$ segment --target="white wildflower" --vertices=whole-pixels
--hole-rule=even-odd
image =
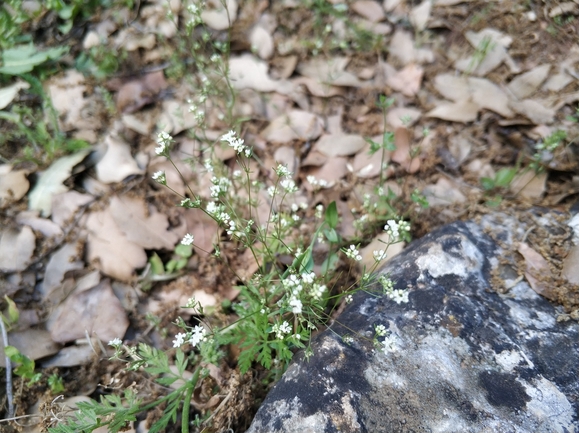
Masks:
[[[342,249],[342,250],[347,257],[357,261],[361,261],[362,259],[361,255],[360,255],[358,250],[355,245],[350,245],[348,249]]]
[[[402,303],[406,303],[409,301],[408,296],[409,295],[408,291],[400,289],[395,289],[397,290],[393,290],[391,294],[389,294],[389,296],[392,300],[398,304]]]
[[[194,236],[188,233],[183,237],[183,238],[181,242],[182,245],[189,245],[193,244],[194,240]]]
[[[295,298],[294,298],[290,300],[289,304],[292,308],[292,312],[295,314],[301,314],[303,305],[301,301],[299,299]]]
[[[184,344],[186,336],[186,334],[184,333],[180,333],[176,335],[175,334],[175,338],[173,341],[173,347],[176,348],[180,347]]]
[[[167,156],[169,148],[173,141],[173,139],[170,134],[164,131],[160,131],[157,137],[157,142],[158,146],[155,149],[156,154],[159,155],[163,155]]]
[[[108,345],[112,346],[116,348],[117,348],[122,345],[122,343],[121,339],[117,337],[110,341],[109,341]]]
[[[204,327],[199,325],[194,327],[192,331],[191,338],[189,339],[189,343],[194,347],[195,347],[201,342],[206,340],[206,331]]]
[[[378,336],[385,336],[387,332],[386,328],[384,325],[380,324],[375,327],[375,334]]]
[[[274,170],[276,173],[278,177],[288,177],[292,174],[287,167],[281,164],[279,164]]]
[[[166,176],[164,171],[157,171],[152,175],[152,179],[162,185],[166,185]]]
[[[324,211],[324,207],[322,204],[318,204],[315,209],[315,217],[319,219],[321,219]]]
[[[374,260],[377,262],[379,262],[385,259],[387,256],[386,252],[383,250],[374,250],[373,253]]]
[[[387,354],[395,352],[399,350],[400,343],[400,339],[395,335],[393,334],[389,334],[391,335],[386,336],[382,342],[381,341],[382,348],[381,346],[381,351],[385,354]]]

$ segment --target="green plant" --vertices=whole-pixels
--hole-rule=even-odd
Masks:
[[[25,379],[29,380],[27,384],[29,386],[41,380],[42,373],[35,373],[35,362],[26,356],[21,353],[16,347],[12,346],[5,346],[5,353],[10,359],[14,363],[19,365],[13,369],[13,373]]]
[[[52,394],[58,394],[63,392],[65,388],[64,389],[63,379],[58,374],[54,373],[48,377],[47,382]]]

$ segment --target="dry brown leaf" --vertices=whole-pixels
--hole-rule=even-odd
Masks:
[[[544,280],[550,280],[553,278],[551,270],[547,261],[543,256],[528,245],[527,243],[522,242],[518,244],[517,251],[524,257],[526,266],[525,277],[534,291],[540,295],[552,300],[557,298],[553,287],[549,285],[553,283]]]
[[[0,110],[1,110],[8,106],[14,99],[20,90],[29,88],[30,84],[22,80],[18,80],[18,81],[11,85],[0,89]]]
[[[313,166],[314,166],[318,167],[322,165],[328,160],[328,156],[317,151],[313,150],[308,153],[308,154],[306,158],[302,161],[302,167]]]
[[[68,191],[68,188],[62,183],[69,178],[74,167],[80,163],[91,151],[91,149],[83,149],[74,154],[63,157],[57,160],[45,171],[40,176],[36,184],[29,194],[29,209],[41,211],[42,216],[46,217],[50,216],[52,209],[52,199],[54,195]]]
[[[398,29],[392,37],[389,47],[389,53],[400,61],[404,65],[414,62],[421,64],[424,63],[430,63],[434,61],[434,54],[431,50],[423,48],[416,48],[414,45],[414,41],[411,33],[404,30]]]
[[[46,267],[43,280],[40,291],[44,300],[50,299],[53,304],[59,302],[53,295],[53,291],[61,286],[67,272],[74,270],[78,270],[84,268],[84,263],[80,258],[82,252],[79,243],[66,243],[51,255]]]
[[[524,99],[530,96],[537,91],[537,90],[546,79],[550,71],[551,65],[545,64],[536,67],[527,72],[515,77],[507,86],[507,87],[517,99]]]
[[[274,119],[261,134],[268,142],[287,143],[297,139],[305,141],[314,139],[320,136],[323,130],[323,121],[316,115],[307,111],[297,110],[292,110],[286,114]]]
[[[130,281],[133,275],[134,270],[145,266],[147,262],[147,256],[143,248],[136,244],[127,240],[123,232],[119,229],[112,216],[109,209],[89,214],[86,222],[86,226],[88,231],[87,248],[87,258],[94,266],[105,274],[122,281]]]
[[[75,70],[68,70],[65,76],[60,78],[54,79],[48,86],[48,90],[52,104],[59,114],[59,125],[63,131],[80,130],[95,130],[101,126],[97,118],[91,111],[89,101],[85,95],[87,91],[84,76],[79,72]]]
[[[52,212],[51,219],[62,228],[64,228],[65,224],[75,215],[80,207],[85,205],[94,200],[93,196],[87,194],[83,194],[76,191],[69,191],[54,195],[52,202]]]
[[[276,91],[283,94],[288,94],[292,92],[294,88],[293,84],[286,80],[274,80],[269,77],[268,72],[268,65],[263,61],[250,54],[246,53],[240,56],[232,56],[229,61],[229,72],[231,83],[234,88],[239,90],[247,88],[262,92],[269,92]]]
[[[148,206],[142,199],[136,198],[114,196],[111,200],[109,210],[117,226],[125,235],[127,240],[146,249],[163,249],[172,250],[175,246],[179,239],[175,233],[167,230],[169,223],[166,215],[158,212],[152,205]]]
[[[26,356],[32,360],[37,360],[54,354],[59,351],[61,346],[53,341],[48,331],[40,329],[27,329],[20,331],[13,331],[8,333],[9,344],[17,348],[19,352]],[[0,367],[5,368],[6,366],[5,362],[6,358],[4,352],[4,344],[0,344]]]
[[[357,76],[347,71],[346,68],[351,59],[344,57],[334,57],[329,59],[315,58],[311,60],[298,64],[297,69],[300,74],[313,79],[320,83],[336,86],[363,87],[363,82],[359,80]]]
[[[314,149],[330,157],[337,156],[349,156],[357,153],[366,146],[366,142],[362,136],[351,134],[325,134],[318,140],[314,146]]]
[[[484,76],[496,68],[502,63],[505,62],[512,72],[518,72],[519,69],[515,66],[514,62],[507,53],[508,48],[512,42],[512,38],[495,29],[490,28],[486,28],[478,32],[466,31],[465,36],[475,50],[484,45],[488,46],[484,58],[480,59],[480,56],[470,56],[464,59],[456,60],[455,67],[460,70],[479,76]]]
[[[311,94],[315,96],[326,98],[342,95],[346,92],[342,87],[333,86],[325,83],[320,82],[315,79],[307,77],[298,77],[294,79],[293,78],[292,83],[297,86],[300,85],[304,85]]]
[[[422,3],[415,7],[411,10],[409,18],[411,23],[416,31],[420,32],[424,30],[429,19],[432,5],[432,0],[424,0]]]
[[[10,203],[18,201],[25,195],[29,188],[30,184],[26,176],[29,172],[26,170],[13,170],[12,165],[6,165],[0,165],[0,208],[6,207]]]
[[[413,108],[397,107],[399,108],[393,108],[388,110],[386,117],[386,122],[391,128],[395,129],[399,127],[409,127],[413,125],[420,119],[422,115],[421,111]],[[377,140],[380,141],[381,137]]]
[[[562,276],[568,280],[572,284],[579,284],[579,265],[578,267],[579,259],[579,245],[573,245],[568,254],[565,258],[563,262]]]
[[[439,74],[435,79],[435,87],[443,96],[456,102],[465,101],[473,102],[481,108],[485,108],[498,113],[506,117],[512,117],[513,113],[509,107],[509,101],[507,96],[502,89],[487,79],[471,77],[462,77],[449,74]]]
[[[198,248],[197,253],[202,254],[213,251],[214,247],[218,240],[218,234],[220,230],[216,222],[204,212],[199,209],[183,209],[182,213],[186,226],[186,232],[192,234],[194,237],[194,246]]]
[[[165,79],[163,71],[157,71],[145,75],[136,80],[129,81],[122,85],[119,89],[116,96],[116,102],[117,108],[120,112],[133,113],[145,105],[154,102],[160,92],[169,86]]]
[[[378,176],[382,171],[382,163],[387,164],[390,160],[390,156],[391,152],[385,151],[384,156],[381,150],[370,155],[370,144],[367,143],[365,147],[359,152],[356,155],[350,169],[355,175],[361,178],[372,178]],[[392,166],[388,165],[384,174],[384,178],[388,178],[394,169]],[[375,141],[379,141],[383,138],[380,136],[371,138]]]
[[[75,291],[67,298],[55,314],[50,331],[52,340],[61,344],[83,338],[87,335],[91,336],[95,335],[102,341],[108,341],[124,336],[129,324],[126,314],[119,300],[115,296],[108,279],[104,279],[97,285],[81,292]]]
[[[423,193],[427,200],[430,206],[447,206],[454,203],[463,203],[466,201],[466,197],[460,191],[455,183],[445,178],[440,178],[436,184],[427,186],[423,189]]]
[[[26,225],[33,229],[34,231],[39,232],[44,236],[50,238],[59,238],[64,234],[60,226],[51,220],[44,218],[40,218],[37,211],[24,211],[17,214],[16,218],[16,222],[21,225]]]
[[[211,28],[215,30],[223,30],[227,29],[236,21],[238,9],[238,4],[236,0],[227,0],[223,3],[219,0],[208,0],[202,12],[201,17],[204,23]]]
[[[549,124],[553,122],[555,115],[555,110],[547,107],[539,100],[526,99],[521,101],[511,101],[510,104],[511,108],[518,113],[525,116],[535,124]]]
[[[392,154],[391,159],[401,165],[408,173],[414,173],[418,171],[420,167],[420,158],[418,157],[411,158],[411,133],[406,127],[396,128],[394,135],[394,144],[396,149]]]
[[[426,114],[427,117],[433,117],[445,120],[460,122],[464,123],[471,122],[477,119],[479,108],[477,104],[467,101],[459,101],[461,102],[449,103],[442,103],[427,113]]]
[[[331,187],[340,180],[347,174],[347,158],[339,156],[329,158],[327,162],[322,166],[311,170],[309,174],[314,176],[318,181],[323,180],[327,182],[327,188]],[[307,181],[306,184],[309,190],[313,190],[312,186]]]
[[[257,25],[252,30],[249,38],[251,46],[252,52],[255,52],[262,59],[267,59],[271,58],[274,52],[275,48],[273,39],[270,33],[264,27]]]
[[[421,84],[424,72],[424,69],[415,63],[410,63],[399,71],[392,74],[388,74],[386,78],[386,84],[393,89],[402,93],[407,96],[413,96],[417,94],[420,89]]]
[[[297,174],[299,169],[299,160],[296,155],[295,149],[293,147],[285,146],[281,146],[275,151],[273,156],[276,168],[278,163],[287,167],[290,173]],[[274,167],[272,167],[272,177],[273,175],[273,171]]]
[[[448,148],[450,152],[458,164],[459,165],[466,160],[470,153],[472,148],[472,143],[467,133],[461,133],[458,135],[453,135],[449,140],[448,144]]]
[[[351,9],[358,14],[363,17],[372,22],[377,22],[381,21],[385,19],[385,15],[384,10],[376,1],[372,0],[358,0],[351,5]]]
[[[95,167],[98,180],[106,184],[120,182],[129,176],[134,175],[140,175],[144,173],[144,170],[140,168],[134,158],[132,157],[130,145],[121,139],[118,134],[112,131],[104,139],[102,145],[105,149],[102,157]]]
[[[509,186],[510,191],[519,196],[530,199],[537,199],[543,196],[545,192],[548,172],[545,172],[537,174],[531,169],[516,176],[515,177]]]
[[[35,236],[31,228],[27,226],[23,226],[18,229],[12,228],[4,228],[0,233],[0,271],[5,272],[15,272],[24,271],[27,267],[31,260],[35,249]]]

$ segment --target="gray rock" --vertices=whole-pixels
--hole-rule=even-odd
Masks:
[[[383,269],[395,283],[395,288],[410,289],[409,302],[397,304],[386,297],[358,292],[331,328],[319,334],[313,341],[314,355],[308,360],[299,354],[261,406],[248,432],[252,433],[277,432],[321,433],[340,432],[419,432],[566,433],[579,432],[579,326],[574,322],[557,322],[558,309],[535,293],[524,280],[516,282],[516,273],[511,274],[514,286],[503,296],[491,288],[491,280],[496,286],[497,272],[502,272],[502,281],[509,277],[506,262],[514,261],[499,244],[507,248],[523,238],[528,227],[508,217],[495,215],[483,218],[481,223],[459,222],[448,225],[412,243]],[[372,344],[375,325],[384,325],[391,332],[392,350],[386,353]],[[355,337],[353,343],[345,344],[341,337],[353,334],[348,328],[368,338]],[[550,218],[537,214],[528,219],[546,225]],[[494,240],[484,232],[493,234]]]

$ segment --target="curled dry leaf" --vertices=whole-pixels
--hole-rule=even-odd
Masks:
[[[177,234],[167,230],[169,223],[166,215],[159,212],[152,206],[147,206],[145,202],[139,198],[130,198],[126,196],[122,197],[114,196],[111,200],[109,210],[117,226],[124,234],[127,240],[145,249],[165,249],[172,250],[178,241]]]
[[[251,89],[263,92],[270,92],[275,91],[284,94],[290,94],[293,90],[294,86],[291,82],[284,80],[274,80],[269,77],[268,72],[268,65],[263,61],[250,54],[247,53],[240,56],[232,56],[229,60],[229,73],[231,82],[233,87],[238,90],[245,89]]]
[[[366,142],[362,136],[351,134],[325,134],[315,144],[314,149],[330,157],[337,156],[349,156],[357,153],[366,146]]]
[[[59,351],[61,346],[52,340],[49,332],[41,329],[27,329],[25,330],[8,332],[8,338],[10,345],[16,347],[18,351],[32,360],[37,360],[54,354]],[[0,367],[4,368],[6,367],[4,349],[4,344],[0,344]]]
[[[547,261],[543,256],[528,245],[527,243],[522,242],[518,244],[517,251],[524,257],[526,266],[525,277],[534,291],[540,295],[552,300],[556,300],[557,298],[554,287],[552,287],[553,281],[553,276],[549,265]]]
[[[117,297],[115,296],[108,279],[104,279],[97,285],[81,292],[74,291],[55,312],[55,317],[50,330],[52,340],[61,343],[69,342],[85,337],[86,333],[91,336],[95,335],[102,341],[106,342],[125,335],[129,323],[126,313]]]
[[[391,159],[401,165],[408,173],[414,173],[418,171],[421,165],[419,156],[412,158],[411,155],[411,138],[410,131],[406,128],[396,128],[394,135],[394,142],[396,149],[391,155]]]
[[[513,180],[509,186],[509,190],[515,194],[515,195],[530,199],[537,199],[543,196],[546,190],[547,172],[543,172],[538,174],[531,170],[529,170],[519,175],[515,176]]]
[[[514,78],[507,86],[507,87],[517,99],[523,99],[528,97],[535,93],[539,87],[546,79],[552,65],[546,64],[534,68],[529,71]]]
[[[59,238],[64,234],[60,226],[51,220],[44,218],[40,218],[37,211],[24,211],[19,213],[16,217],[16,222],[19,224],[28,226],[35,231],[40,232],[44,236],[50,238]]]
[[[386,117],[386,122],[391,128],[395,129],[401,127],[409,127],[413,125],[420,119],[422,115],[421,111],[411,108],[399,107],[388,110]],[[375,141],[379,141],[383,138],[379,137],[373,140]]]
[[[393,89],[402,93],[407,96],[413,96],[417,94],[420,89],[421,84],[424,72],[424,69],[415,63],[410,63],[398,72],[394,70],[389,70],[387,66],[386,67],[387,74],[385,83]]]
[[[297,70],[302,75],[313,79],[320,83],[328,85],[336,86],[359,87],[363,86],[363,82],[355,75],[347,71],[346,68],[351,59],[345,57],[336,57],[328,59],[316,58],[311,60],[298,64]]]
[[[132,80],[127,82],[120,87],[116,96],[116,103],[118,111],[128,113],[133,113],[146,105],[154,102],[160,92],[169,86],[165,79],[163,71],[157,71],[144,75],[136,80]]]
[[[23,226],[18,229],[12,228],[4,228],[0,233],[0,272],[15,272],[24,271],[31,261],[35,248],[35,244],[36,238],[31,228],[27,226]]]
[[[18,201],[25,195],[29,188],[30,184],[26,176],[29,173],[25,170],[13,170],[13,166],[5,164],[7,165],[0,165],[0,207],[6,207],[9,203]]]
[[[90,153],[91,149],[84,149],[74,154],[63,157],[57,160],[45,171],[40,176],[36,184],[29,195],[29,209],[41,211],[42,217],[49,217],[52,211],[52,199],[54,195],[68,191],[68,188],[62,183],[71,176],[72,168],[78,164]]]
[[[211,28],[218,31],[228,29],[235,21],[237,17],[238,7],[238,2],[235,0],[225,0],[224,2],[219,0],[209,0],[206,5],[206,8],[202,11],[201,18],[206,25]]]
[[[543,102],[538,100],[527,99],[520,101],[511,101],[510,106],[513,110],[529,119],[535,124],[551,124],[554,120],[555,114],[555,110],[546,106]]]
[[[295,139],[305,141],[314,139],[320,136],[323,130],[323,121],[316,115],[307,111],[297,110],[291,110],[290,112],[274,119],[262,133],[262,135],[267,141],[281,143],[288,143]]]
[[[442,103],[433,109],[426,113],[426,117],[433,117],[441,119],[465,123],[473,121],[477,119],[479,108],[477,104],[467,101],[459,101],[461,102],[449,103]]]
[[[358,0],[351,5],[351,9],[358,14],[363,17],[372,22],[377,22],[381,21],[385,19],[385,14],[383,9],[378,2],[371,0]]]
[[[415,7],[410,11],[410,21],[416,31],[420,32],[424,30],[429,19],[432,5],[432,0],[424,0],[422,3]]]
[[[455,183],[445,178],[440,178],[436,184],[427,186],[423,189],[423,193],[427,200],[430,206],[447,206],[454,203],[463,203],[466,201],[466,197],[460,191]]]
[[[262,59],[268,59],[272,57],[275,48],[273,39],[271,35],[264,27],[257,25],[252,30],[249,37],[252,50],[254,52]]]
[[[22,89],[27,89],[30,87],[30,83],[20,80],[9,86],[0,89],[0,110],[8,106],[14,99],[18,93]]]
[[[130,281],[133,275],[134,270],[145,266],[147,262],[147,256],[143,248],[128,240],[123,232],[119,229],[112,216],[109,209],[89,214],[86,222],[86,226],[88,231],[87,246],[87,260],[95,265],[94,266],[105,274],[123,281]]]
[[[98,180],[106,184],[120,182],[129,176],[134,175],[140,175],[144,173],[144,170],[140,168],[135,160],[132,156],[129,144],[125,142],[116,134],[113,132],[107,135],[104,140],[102,145],[106,149],[104,154],[100,160],[95,166]]]
[[[74,270],[78,270],[83,268],[84,264],[80,257],[82,249],[78,243],[66,243],[54,253],[51,255],[46,267],[43,281],[41,285],[40,291],[44,300],[49,300],[53,303],[58,303],[60,300],[53,296],[53,291],[60,287],[64,279],[67,272]]]

